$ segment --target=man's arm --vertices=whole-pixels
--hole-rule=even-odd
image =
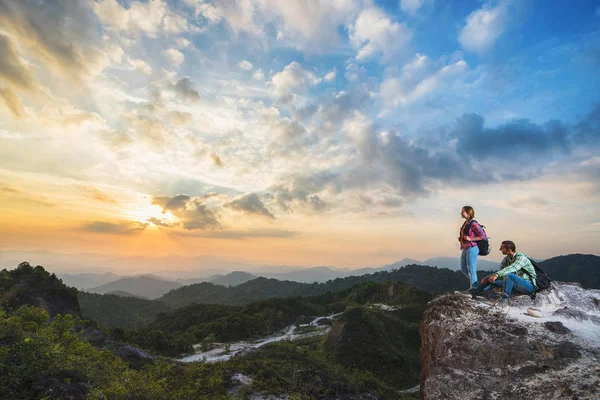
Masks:
[[[527,257],[521,254],[516,254],[515,257],[515,261],[510,265],[503,268],[497,272],[496,273],[499,278],[501,278],[505,276],[510,273],[514,273],[525,267],[525,266],[528,261]]]

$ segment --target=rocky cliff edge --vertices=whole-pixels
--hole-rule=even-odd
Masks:
[[[538,293],[534,302],[527,296],[514,297],[509,307],[502,309],[484,301],[474,300],[457,295],[442,295],[431,301],[424,311],[421,328],[421,399],[528,399],[600,399],[600,290],[585,290],[579,284],[555,282],[551,290]]]

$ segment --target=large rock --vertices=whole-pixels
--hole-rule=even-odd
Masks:
[[[534,303],[528,296],[514,297],[508,309],[500,309],[482,301],[476,301],[456,295],[445,295],[438,297],[429,303],[424,313],[421,328],[421,398],[429,399],[600,399],[600,290],[586,290],[575,284],[555,283],[553,290],[539,293]],[[539,318],[528,315],[527,309],[536,307]]]

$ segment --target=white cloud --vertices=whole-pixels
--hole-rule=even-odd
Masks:
[[[211,11],[217,17],[223,18],[235,33],[246,32],[259,38],[264,42],[271,32],[276,32],[276,39],[281,44],[302,49],[306,51],[318,52],[341,43],[338,31],[339,26],[346,26],[354,21],[364,3],[369,0],[341,0],[321,1],[291,0],[284,1],[278,0],[215,0],[213,4],[216,9]],[[196,4],[196,13],[204,14],[197,8],[206,6],[202,0],[185,0],[189,3]],[[276,28],[274,30],[266,29],[267,26]]]
[[[323,79],[325,82],[329,82],[333,81],[336,77],[336,74],[337,72],[335,68],[333,70],[328,72],[323,78]]]
[[[169,59],[174,66],[178,67],[184,62],[185,58],[184,54],[178,50],[174,49],[175,48],[171,48],[169,49],[164,51],[165,56]]]
[[[195,17],[201,16],[209,21],[213,23],[217,23],[223,19],[222,11],[211,4],[205,2],[205,0],[184,0],[187,4],[194,8],[194,13]]]
[[[253,64],[246,60],[244,60],[239,63],[238,64],[239,67],[247,71],[251,71],[253,68]]]
[[[93,9],[105,28],[128,33],[143,33],[151,37],[156,37],[159,32],[163,32],[169,34],[179,33],[188,30],[187,20],[183,16],[173,13],[164,0],[133,1],[127,9],[115,0],[101,0],[92,4]]]
[[[130,59],[130,64],[136,71],[149,75],[152,73],[152,68],[148,63],[143,60],[139,59]]]
[[[458,40],[466,50],[478,53],[482,53],[491,49],[497,40],[505,31],[509,23],[509,5],[505,1],[492,8],[488,3],[482,8],[473,12],[467,17],[466,24],[459,34]]]
[[[177,38],[175,42],[177,47],[180,48],[188,48],[191,44],[192,43],[188,40],[180,37],[181,38]]]
[[[294,61],[288,65],[280,72],[274,75],[272,79],[272,83],[279,95],[281,95],[296,91],[304,91],[310,86],[318,84],[321,80],[318,78],[311,72],[302,68],[300,64]]]
[[[265,79],[265,76],[263,71],[260,68],[254,72],[253,77],[256,80],[261,80],[261,81]]]
[[[170,34],[174,34],[184,32],[188,30],[187,19],[179,15],[166,15],[163,21],[163,29],[165,33]]]
[[[418,53],[415,58],[403,67],[399,76],[387,78],[382,83],[380,89],[380,95],[384,103],[387,107],[391,108],[395,107],[399,104],[410,104],[440,89],[445,84],[460,76],[468,70],[468,64],[463,60],[436,69],[434,63],[426,56]]]
[[[355,58],[359,61],[364,61],[375,57],[381,55],[384,61],[390,60],[401,50],[406,47],[412,37],[412,33],[405,23],[401,23],[393,22],[383,10],[375,7],[364,9],[349,30],[351,43],[359,50]]]
[[[417,12],[423,5],[426,1],[427,0],[400,0],[400,6],[402,10],[408,14],[413,15],[415,15]]]
[[[129,22],[129,12],[123,8],[121,6],[116,0],[103,0],[99,2],[94,2],[92,6],[95,12],[103,24],[118,30],[126,30]]]

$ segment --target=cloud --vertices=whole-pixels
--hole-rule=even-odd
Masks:
[[[403,11],[410,15],[415,15],[417,12],[424,4],[427,0],[400,0],[400,6]]]
[[[242,212],[246,214],[260,215],[266,217],[270,219],[275,219],[274,215],[266,208],[264,204],[256,193],[246,193],[246,194],[236,197],[224,206],[234,210]]]
[[[173,48],[171,48],[164,51],[165,56],[166,56],[175,67],[180,67],[183,62],[184,62],[185,58],[184,54],[178,50]]]
[[[138,59],[130,59],[129,62],[132,67],[137,71],[142,73],[146,75],[151,75],[152,71],[152,67],[146,62],[144,60]]]
[[[175,111],[169,111],[168,116],[169,120],[174,124],[180,126],[184,126],[190,124],[192,121],[192,116],[191,114],[187,112]]]
[[[211,152],[210,157],[214,165],[218,167],[224,167],[224,165],[221,158],[216,153],[212,153]]]
[[[263,70],[259,68],[254,72],[253,77],[256,81],[257,80],[261,81],[265,79],[265,76]]]
[[[127,9],[116,0],[100,0],[92,3],[92,8],[105,27],[111,30],[133,34],[144,34],[150,37],[156,37],[160,31],[168,34],[174,34],[187,31],[189,30],[186,18],[173,12],[165,1],[161,0],[135,1],[131,2]]]
[[[84,225],[80,228],[88,232],[109,234],[122,235],[126,235],[135,234],[145,230],[148,225],[147,223],[136,223],[132,222],[114,223],[99,221],[95,221]]]
[[[473,12],[467,17],[466,24],[459,33],[458,39],[464,49],[472,52],[483,53],[491,49],[497,40],[505,31],[509,23],[510,17],[509,3],[506,1],[501,1],[497,6],[493,7],[491,2],[486,4],[480,9]]]
[[[86,194],[91,198],[102,202],[114,204],[117,204],[117,201],[107,195],[101,191],[95,188],[78,185],[74,186],[79,190]]]
[[[269,187],[268,190],[272,195],[272,203],[284,211],[290,213],[298,206],[308,208],[311,212],[324,210],[324,207],[314,207],[314,204],[319,204],[321,199],[318,195],[323,190],[331,187],[335,187],[335,191],[340,191],[342,183],[342,176],[327,170],[308,173],[299,173],[285,174],[279,177],[279,182]]]
[[[199,234],[195,233],[182,232],[177,234],[183,236],[203,237],[221,239],[234,239],[243,240],[249,238],[288,238],[298,236],[298,232],[286,230],[274,229],[252,229],[254,230],[241,231],[237,230],[213,231],[204,232]]]
[[[311,86],[318,84],[320,80],[315,74],[307,70],[303,69],[299,63],[294,61],[288,65],[280,72],[273,75],[271,82],[277,94],[281,97],[288,95],[294,92],[304,92]]]
[[[335,68],[333,70],[328,72],[323,78],[324,81],[327,82],[331,82],[336,78],[336,74],[337,72]]]
[[[158,227],[171,227],[172,225],[160,219],[154,217],[147,219],[147,222],[149,222]]]
[[[201,16],[212,23],[216,23],[220,22],[223,18],[222,11],[218,8],[209,3],[205,2],[205,0],[184,0],[184,2],[193,7],[195,17]]]
[[[253,68],[253,64],[246,60],[244,60],[239,63],[238,64],[239,67],[247,71],[251,71]]]
[[[179,80],[173,85],[173,89],[178,96],[185,100],[192,101],[199,101],[200,97],[199,92],[195,89],[195,85],[193,81],[188,77],[184,77]]]
[[[375,7],[371,7],[363,10],[355,22],[349,27],[349,36],[352,43],[358,50],[356,57],[356,61],[366,61],[381,55],[382,61],[389,61],[408,45],[412,37],[412,31],[403,23],[393,22],[383,10]]]
[[[2,188],[0,191],[7,193],[19,193],[19,190],[9,187],[5,187],[7,186],[3,187]]]
[[[459,118],[450,137],[457,140],[456,145],[459,149],[470,149],[465,155],[475,160],[483,158],[494,158],[520,164],[520,160],[527,158],[529,165],[537,164],[536,159],[531,156],[542,157],[542,163],[549,162],[546,156],[551,155],[556,151],[564,154],[569,152],[570,148],[569,138],[570,134],[569,127],[557,121],[550,121],[542,125],[535,124],[525,119],[514,120],[494,128],[484,128],[484,117],[476,114],[466,114]]]
[[[574,141],[582,145],[597,145],[600,138],[600,103],[597,103],[591,112],[586,115],[583,119],[575,124],[572,136]]]
[[[20,49],[54,74],[57,74],[71,83],[82,84],[87,77],[101,69],[106,65],[106,54],[99,48],[102,44],[95,26],[95,22],[90,15],[88,2],[83,0],[48,0],[41,2],[30,0],[20,1],[0,1],[0,31],[9,36],[18,44]]]
[[[127,116],[127,118],[136,134],[135,136],[135,140],[131,141],[129,140],[132,139],[128,133],[120,133],[112,139],[122,139],[121,143],[127,144],[130,143],[134,143],[138,140],[145,142],[157,150],[161,149],[172,139],[172,133],[168,126],[153,116],[149,116],[142,114],[134,114]]]
[[[469,69],[467,64],[464,60],[460,60],[452,64],[446,65],[436,70],[432,62],[424,55],[418,53],[413,60],[404,66],[399,76],[386,78],[381,84],[380,91],[380,95],[385,105],[390,108],[396,107],[400,104],[405,105],[415,102],[429,94],[434,93],[442,89],[446,83],[449,83],[465,74]]]
[[[289,0],[284,2],[276,0],[243,1],[229,0],[217,0],[213,2],[217,11],[213,13],[216,21],[225,20],[236,35],[243,31],[260,39],[264,43],[269,37],[277,41],[279,45],[286,45],[300,49],[307,52],[322,52],[338,44],[340,40],[338,29],[352,22],[363,4],[363,0],[321,1],[308,3],[303,0]],[[202,3],[198,0],[190,0],[188,2]]]
[[[182,227],[187,230],[192,230],[199,229],[201,230],[221,228],[217,211],[208,207],[204,202],[203,197],[193,197],[183,194],[182,195],[172,196],[153,197],[152,202],[153,205],[158,205],[163,208],[163,214],[169,212],[179,220]]]

